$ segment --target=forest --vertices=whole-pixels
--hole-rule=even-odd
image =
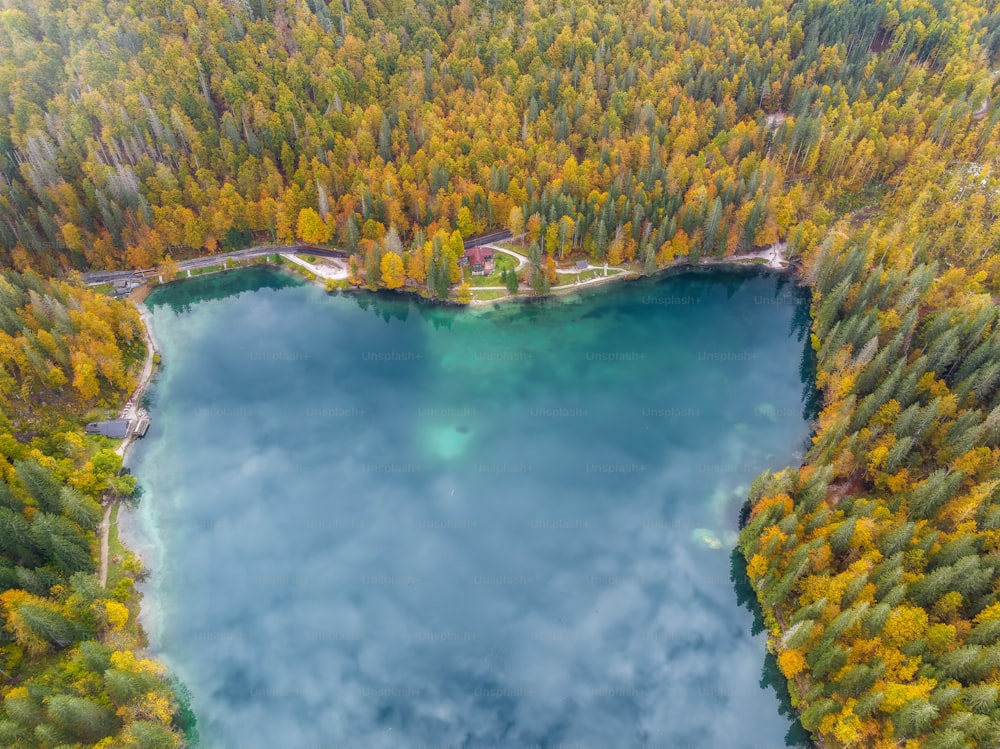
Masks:
[[[409,285],[441,298],[452,295],[462,238],[499,227],[525,237],[534,289],[545,266],[580,256],[645,272],[782,243],[813,295],[813,339],[824,406],[804,466],[758,479],[740,542],[778,660],[806,728],[821,747],[979,747],[1000,743],[1000,335],[996,311],[1000,280],[1000,12],[990,0],[525,1],[181,0],[3,0],[0,23],[0,257],[8,269],[0,284],[0,377],[5,525],[0,611],[5,631],[0,743],[12,746],[172,746],[181,742],[178,700],[159,666],[123,655],[140,635],[130,615],[134,600],[126,581],[110,600],[92,585],[95,504],[109,491],[127,491],[112,460],[79,432],[86,413],[121,402],[143,353],[134,310],[80,289],[73,273],[94,268],[147,268],[261,242],[325,244],[350,251],[352,278],[373,288]]]
[[[574,3],[384,3],[266,0],[69,3],[5,1],[0,34],[0,246],[9,265],[50,274],[72,268],[139,267],[259,241],[332,243],[358,254],[359,280],[381,287],[381,256],[400,254],[408,281],[423,287],[454,266],[448,238],[506,226],[550,257],[579,253],[652,271],[679,259],[727,255],[780,241],[806,252],[846,213],[877,203],[892,177],[914,158],[936,163],[975,162],[994,180],[987,153],[996,139],[997,108],[980,111],[996,82],[990,63],[1000,48],[1000,23],[985,2],[932,2],[652,3],[623,0]],[[996,243],[998,229],[968,237],[966,211],[993,209],[973,201],[955,208],[949,254],[960,260]]]
[[[0,617],[4,622],[0,647],[0,672],[5,677],[0,708],[0,746],[180,747],[177,697],[162,665],[136,654],[145,644],[137,623],[138,597],[133,584],[142,573],[141,562],[132,554],[114,564],[105,587],[96,574],[97,528],[107,503],[115,499],[137,500],[136,479],[124,472],[112,440],[83,435],[82,423],[89,417],[116,410],[135,384],[147,351],[136,309],[63,281],[43,281],[33,273],[0,273],[0,485]]]

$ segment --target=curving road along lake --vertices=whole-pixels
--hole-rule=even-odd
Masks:
[[[193,280],[157,290],[148,301],[165,363],[151,395],[154,426],[129,459],[146,493],[124,530],[151,567],[144,614],[153,647],[189,688],[203,747],[214,749],[427,749],[433,748],[764,749],[802,745],[803,733],[790,715],[734,548],[740,505],[756,473],[797,461],[806,442],[811,394],[806,302],[789,283],[768,275],[692,274],[598,291],[577,298],[469,312],[374,296],[331,296],[273,271],[258,269]]]

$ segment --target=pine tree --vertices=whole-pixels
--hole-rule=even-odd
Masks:
[[[517,274],[515,270],[504,270],[504,283],[509,294],[516,294],[519,289],[519,282]]]
[[[106,707],[86,698],[67,695],[55,695],[47,700],[47,712],[53,724],[84,742],[94,743],[113,734],[119,728],[119,723],[114,714]]]
[[[37,504],[39,508],[46,512],[56,513],[62,509],[61,490],[61,485],[49,471],[33,460],[16,461],[17,475],[22,484]]]

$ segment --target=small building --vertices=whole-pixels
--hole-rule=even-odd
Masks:
[[[464,257],[471,270],[472,275],[488,275],[493,272],[494,266],[494,259],[493,250],[487,247],[475,246],[465,250]]]
[[[117,439],[123,439],[128,436],[130,423],[129,419],[115,419],[88,423],[85,428],[85,434],[99,435]]]
[[[589,261],[585,260],[578,260],[575,264],[575,270],[579,272],[587,270],[589,266]]]

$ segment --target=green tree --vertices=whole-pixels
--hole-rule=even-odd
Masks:
[[[517,274],[515,270],[505,270],[503,278],[508,293],[515,294],[518,292],[519,282]]]
[[[438,299],[447,299],[449,295],[451,283],[450,278],[448,253],[447,250],[442,250],[435,261],[436,266],[434,275],[435,283],[434,290]]]
[[[50,471],[33,460],[16,461],[17,475],[22,484],[36,503],[39,508],[46,512],[59,512],[62,504],[61,497],[61,491],[62,487]]]
[[[67,695],[55,695],[47,700],[47,712],[53,724],[80,740],[89,743],[94,743],[113,734],[119,727],[119,722],[113,712],[106,707],[86,698]]]

